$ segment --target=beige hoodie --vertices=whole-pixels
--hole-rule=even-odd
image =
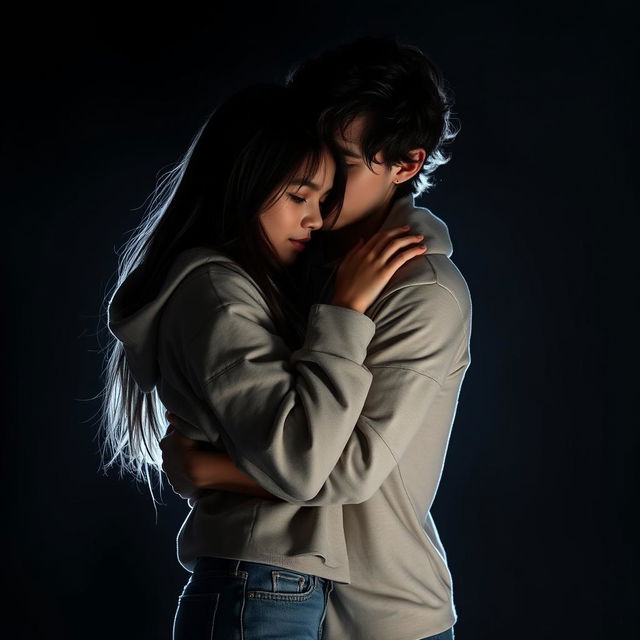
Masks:
[[[171,271],[159,296],[132,316],[119,317],[117,291],[110,307],[110,329],[125,343],[134,374],[147,390],[156,385],[164,406],[181,417],[180,430],[186,435],[226,449],[237,465],[285,503],[215,491],[194,504],[178,535],[178,559],[189,570],[197,555],[213,555],[269,563],[330,578],[336,582],[325,620],[325,636],[330,639],[407,640],[424,637],[449,628],[456,620],[451,581],[444,550],[429,511],[439,483],[462,380],[470,362],[471,302],[466,282],[451,260],[452,247],[445,223],[427,210],[415,207],[411,196],[396,201],[382,228],[410,224],[412,232],[422,232],[429,251],[402,266],[365,314],[323,303],[312,305],[304,348],[291,354],[275,333],[263,299],[253,280],[236,263],[205,249],[185,251]]]

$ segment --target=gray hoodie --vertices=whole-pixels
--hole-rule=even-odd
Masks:
[[[178,429],[190,438],[210,443],[218,450],[228,452],[240,469],[257,479],[268,491],[290,502],[265,499],[216,490],[191,503],[192,508],[177,536],[178,561],[191,572],[199,555],[212,555],[267,563],[348,583],[349,571],[342,521],[341,504],[317,508],[301,504],[316,495],[337,461],[360,415],[373,377],[362,363],[376,326],[365,314],[342,307],[320,303],[310,308],[304,346],[292,353],[277,333],[258,285],[238,264],[222,254],[200,246],[182,252],[173,263],[158,294],[135,310],[135,299],[145,299],[140,269],[134,270],[113,295],[108,308],[110,331],[123,343],[131,372],[144,392],[156,389],[162,404],[181,419]]]
[[[214,555],[270,563],[335,580],[324,629],[329,640],[352,638],[412,640],[448,629],[457,620],[445,552],[429,510],[439,483],[462,380],[470,362],[471,302],[466,282],[451,260],[452,248],[446,224],[426,209],[416,208],[411,196],[396,201],[382,229],[409,223],[412,232],[423,232],[429,252],[408,262],[395,275],[365,314],[319,302],[311,307],[304,348],[290,353],[274,332],[263,299],[250,277],[234,262],[201,250],[186,251],[170,274],[160,295],[136,315],[121,318],[117,313],[117,292],[112,302],[111,331],[125,343],[134,374],[148,390],[155,384],[163,404],[182,418],[178,428],[187,436],[225,448],[238,466],[284,503],[217,491],[195,502],[178,535],[178,558],[190,570],[197,555]]]

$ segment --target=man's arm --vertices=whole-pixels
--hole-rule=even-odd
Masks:
[[[185,436],[175,426],[177,422],[183,428],[185,427],[178,417],[167,412],[165,417],[172,421],[159,444],[162,451],[162,468],[174,492],[184,499],[198,500],[203,490],[214,489],[247,494],[265,498],[275,497],[249,476],[241,471],[227,454],[201,449],[201,442]]]
[[[192,474],[194,486],[200,489],[213,489],[252,495],[260,497],[277,499],[278,498],[266,490],[250,476],[239,469],[228,454],[213,452],[199,452],[199,456],[194,458],[194,464]]]
[[[406,287],[392,293],[376,314],[376,333],[370,345],[365,364],[374,377],[361,414],[335,466],[328,475],[316,495],[304,501],[289,500],[284,487],[280,487],[279,498],[308,506],[357,503],[364,502],[375,493],[393,469],[418,431],[429,427],[433,402],[451,368],[466,355],[468,342],[469,321],[450,291],[437,283]],[[245,492],[259,494],[263,487],[251,477],[229,467],[223,453],[210,465],[204,461],[198,472],[200,487],[220,490],[227,479],[227,490],[233,490],[234,482]]]

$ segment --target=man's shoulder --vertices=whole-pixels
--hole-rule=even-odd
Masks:
[[[414,310],[419,314],[425,305],[449,305],[458,307],[465,317],[471,313],[471,296],[466,280],[451,258],[443,254],[426,254],[414,257],[399,268],[368,311],[373,316],[382,313],[392,313],[401,306],[407,314]]]

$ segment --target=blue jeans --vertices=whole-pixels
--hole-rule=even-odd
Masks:
[[[300,640],[321,640],[328,599],[334,586],[332,580],[268,564],[212,557],[200,557],[179,598],[173,625],[173,640],[273,640],[285,638]]]

